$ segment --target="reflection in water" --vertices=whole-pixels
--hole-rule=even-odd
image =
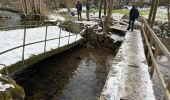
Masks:
[[[18,14],[6,11],[0,10],[0,27],[14,27],[20,24],[20,19],[21,21],[20,16],[19,14],[18,16]]]
[[[95,100],[99,98],[101,92],[105,82],[113,57],[113,51],[106,49],[96,48],[94,49],[82,47],[78,47],[76,48],[54,56],[49,58],[34,65],[29,68],[23,70],[14,74],[13,77],[19,85],[23,86],[25,90],[26,94],[26,100]]]

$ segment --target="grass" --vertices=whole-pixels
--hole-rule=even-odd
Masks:
[[[129,14],[129,10],[125,9],[121,9],[119,10],[113,10],[112,13],[115,14],[117,13],[122,14]],[[149,12],[145,10],[139,10],[140,14],[141,15],[145,16],[149,14]]]
[[[116,13],[120,14],[124,14],[122,15],[126,14],[129,14],[129,10],[127,9],[117,9],[119,10],[114,10],[113,9],[112,14],[118,14]],[[144,16],[145,16],[149,14],[149,11],[145,10],[139,10],[140,14]],[[94,9],[95,8],[91,9],[92,12],[96,12],[96,13],[100,10],[96,8]],[[103,13],[103,10],[102,11]]]

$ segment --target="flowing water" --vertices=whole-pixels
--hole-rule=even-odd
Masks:
[[[109,69],[112,65],[112,61],[115,55],[115,51],[107,49],[99,48],[88,48],[81,46],[79,46],[72,49],[56,55],[44,60],[37,63],[31,66],[30,67],[14,73],[12,76],[17,83],[18,84],[22,86],[25,90],[26,96],[26,100],[96,100],[98,99],[103,88],[108,74]]]

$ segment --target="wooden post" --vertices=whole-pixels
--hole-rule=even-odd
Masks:
[[[152,52],[155,52],[155,48],[152,48],[152,47],[154,47],[154,40],[153,37],[151,37],[151,34],[149,35],[149,37],[148,37],[149,38],[148,41],[149,41],[149,43],[152,50]],[[151,55],[148,53],[148,55],[147,55],[147,61],[148,61],[148,64],[150,66],[152,65]],[[150,37],[150,38],[149,37]]]
[[[167,88],[170,94],[170,78],[168,83]]]
[[[46,53],[46,48],[47,40],[47,36],[48,26],[46,24],[46,26],[45,39],[44,49],[44,53]]]
[[[106,21],[106,16],[103,16],[102,18],[103,30],[103,36],[106,36],[107,32],[106,34],[106,23],[105,25]]]
[[[155,49],[154,53],[153,51],[155,59],[157,59],[157,58],[159,51],[158,47],[156,45]],[[152,79],[154,72],[154,66],[152,62],[151,70],[150,71],[150,75]]]
[[[145,56],[147,51],[148,51],[147,48],[146,40],[144,39],[145,44],[144,46]],[[143,37],[144,35],[145,34],[146,34],[147,27],[144,22],[144,26]]]
[[[24,31],[23,43],[23,47],[22,58],[22,62],[24,65],[24,61],[25,55],[24,57],[25,53],[25,47],[26,35],[26,28],[25,26]]]

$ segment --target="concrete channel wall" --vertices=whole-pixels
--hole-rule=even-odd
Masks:
[[[84,43],[85,40],[83,38],[79,40],[70,44],[66,45],[65,46],[54,49],[51,51],[49,51],[45,53],[34,56],[24,61],[24,65],[22,62],[23,61],[17,62],[17,63],[10,66],[8,66],[8,72],[11,73],[15,72],[17,70],[25,68],[36,63],[37,62],[47,58],[51,56],[62,52],[69,49],[74,47],[80,44]],[[5,70],[7,70],[5,68],[0,71],[5,74]]]

